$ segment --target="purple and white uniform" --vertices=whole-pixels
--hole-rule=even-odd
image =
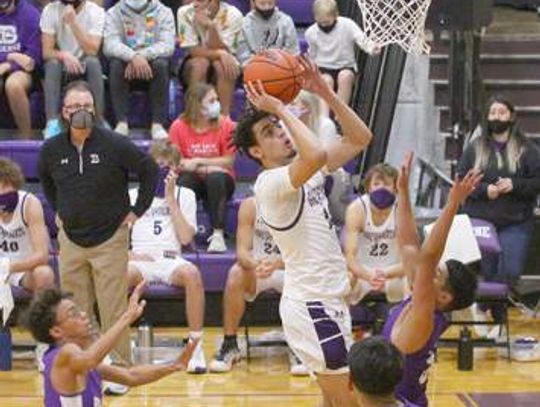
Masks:
[[[422,349],[413,354],[405,355],[404,374],[402,379],[396,388],[395,394],[398,399],[408,400],[416,405],[424,407],[428,405],[428,401],[425,393],[426,389],[429,369],[434,362],[435,358],[435,350],[436,344],[439,338],[449,326],[449,322],[445,316],[441,311],[435,311],[433,318],[433,330],[428,340]],[[410,303],[412,298],[410,297],[390,310],[389,315],[384,327],[382,334],[388,341],[391,341],[392,330],[395,324],[405,307]]]
[[[59,347],[51,346],[45,354],[43,358],[44,366],[44,407],[102,407],[102,389],[101,378],[99,374],[95,369],[87,373],[85,380],[86,386],[83,392],[72,395],[63,395],[57,392],[53,387],[51,380],[51,373],[54,361],[60,349]]]
[[[293,188],[287,166],[261,172],[258,177],[254,187],[258,215],[262,217],[274,241],[278,246],[285,264],[284,284],[280,307],[280,314],[286,339],[290,347],[311,372],[329,374],[341,374],[348,371],[347,354],[352,342],[352,331],[349,310],[345,298],[350,289],[350,285],[346,265],[335,229],[330,218],[327,199],[324,192],[324,177],[322,172],[318,172],[300,188]]]

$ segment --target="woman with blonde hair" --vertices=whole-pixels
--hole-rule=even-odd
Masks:
[[[316,134],[323,145],[327,146],[341,137],[338,133],[335,124],[328,116],[324,114],[324,108],[322,100],[316,95],[306,91],[302,90],[290,107],[297,116]],[[341,226],[344,224],[346,208],[350,201],[350,197],[352,192],[352,186],[350,176],[342,167],[329,175],[327,184],[329,191],[328,191],[329,208],[333,220],[336,225]]]
[[[235,124],[229,117],[221,115],[221,106],[216,92],[213,86],[205,83],[197,83],[189,87],[185,100],[185,110],[181,116],[173,122],[169,131],[169,139],[178,149],[181,156],[179,184],[193,190],[196,194],[198,199],[202,199],[209,213],[213,232],[209,239],[208,252],[223,252],[227,250],[224,238],[224,231],[226,203],[232,195],[235,187],[233,167],[234,161],[234,152],[231,139]]]
[[[484,174],[482,181],[465,203],[463,211],[472,217],[487,220],[495,226],[503,252],[496,258],[483,258],[482,267],[486,280],[504,282],[512,285],[518,281],[525,263],[530,239],[534,227],[533,214],[537,196],[540,191],[540,155],[537,149],[522,133],[517,125],[515,109],[512,103],[498,95],[489,101],[481,134],[468,145],[459,162],[458,173],[463,176],[468,170],[475,168]]]

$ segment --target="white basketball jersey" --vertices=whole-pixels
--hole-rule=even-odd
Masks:
[[[358,235],[358,245],[357,262],[362,265],[371,270],[379,268],[384,268],[399,263],[400,259],[396,236],[396,204],[394,204],[388,217],[383,224],[376,226],[373,221],[369,195],[365,194],[357,199],[363,207],[365,215],[365,222],[363,232]]]
[[[256,214],[252,246],[252,255],[256,260],[267,259],[273,261],[281,258],[281,253],[262,217],[259,213],[259,209],[256,209]]]
[[[131,247],[134,252],[145,253],[158,257],[162,257],[168,253],[181,255],[181,245],[176,236],[171,216],[170,210],[164,198],[158,197],[154,197],[150,207],[135,223],[131,231]],[[194,192],[190,189],[176,187],[175,195],[180,208],[189,223],[197,230],[196,219],[196,200]],[[136,201],[138,190],[133,188],[130,192],[130,199],[132,204]]]
[[[18,203],[13,214],[11,221],[5,223],[0,219],[0,256],[8,258],[15,261],[22,260],[29,257],[33,251],[29,230],[24,218],[24,211],[26,200],[29,194],[27,191],[18,191]]]
[[[324,177],[321,171],[317,173],[298,190],[292,188],[287,166],[265,171],[260,174],[255,185],[255,192],[258,209],[281,252],[285,265],[285,278],[283,295],[293,299],[304,301],[343,298],[350,289],[346,265],[334,226],[331,221],[324,189]],[[282,223],[275,224],[280,218]],[[288,223],[284,224],[286,218]]]

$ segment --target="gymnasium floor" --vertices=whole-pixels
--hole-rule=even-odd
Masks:
[[[195,376],[179,373],[153,384],[132,389],[123,397],[105,398],[105,406],[116,407],[163,407],[167,406],[200,407],[206,406],[219,407],[253,407],[316,406],[319,393],[315,383],[309,378],[291,378],[288,373],[288,357],[277,349],[262,351],[249,365],[243,360],[231,374],[210,374]],[[439,359],[432,369],[429,385],[430,406],[439,407],[467,406],[472,407],[540,407],[540,362],[528,363],[509,362],[497,356],[497,351],[490,349],[476,349],[474,370],[470,372],[458,372],[456,366],[456,351],[447,349],[439,351]],[[0,407],[41,406],[41,379],[30,360],[15,360],[13,372],[0,372]],[[534,320],[524,316],[514,309],[511,314],[511,334],[530,334],[540,337],[540,319]],[[205,348],[208,362],[212,355],[221,333],[218,328],[208,328],[205,334]],[[177,336],[185,334],[185,330],[178,328],[156,328],[156,335]],[[15,341],[28,340],[30,336],[25,332],[15,329],[14,336]],[[254,330],[255,334],[270,330],[263,328]]]

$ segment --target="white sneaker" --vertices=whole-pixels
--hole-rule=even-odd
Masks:
[[[107,381],[103,381],[103,391],[105,395],[114,396],[120,396],[125,394],[128,392],[129,388],[128,386],[121,384]]]
[[[128,136],[129,134],[129,128],[127,122],[118,122],[114,130],[115,132],[125,136]]]
[[[197,345],[191,358],[188,364],[186,371],[187,373],[196,374],[201,374],[206,373],[207,369],[206,361],[202,345],[202,340],[200,340]]]
[[[211,362],[209,367],[211,372],[216,373],[223,373],[228,372],[232,370],[233,365],[241,360],[241,354],[239,349],[234,346],[224,347],[223,343],[218,353]]]
[[[45,343],[38,342],[37,344],[34,352],[35,356],[35,362],[40,373],[44,372],[45,368],[43,360],[43,358],[45,354],[49,348],[49,345]]]
[[[290,370],[290,374],[293,376],[308,376],[309,372],[307,368],[297,356],[289,349],[288,353],[289,355]]]
[[[214,253],[222,253],[227,251],[227,247],[223,235],[218,233],[215,233],[208,238],[209,245],[207,249],[207,252]]]
[[[152,124],[151,131],[151,136],[153,140],[161,140],[166,139],[168,138],[168,134],[167,132],[161,124]]]

